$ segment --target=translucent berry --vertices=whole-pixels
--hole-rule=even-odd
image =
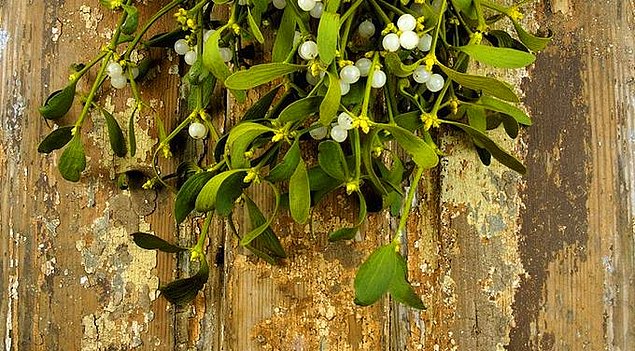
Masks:
[[[110,79],[111,85],[113,88],[120,89],[126,87],[127,83],[127,78],[122,75],[118,75],[116,76],[112,76]]]
[[[188,132],[190,136],[194,139],[203,139],[206,137],[207,133],[207,129],[205,125],[199,122],[194,122],[189,125]]]
[[[340,86],[341,94],[343,96],[347,94],[350,90],[350,84],[347,83],[340,80],[339,82]]]
[[[356,61],[355,66],[359,69],[361,77],[367,77],[369,73],[372,63],[371,59],[365,58],[360,58],[360,59]]]
[[[361,22],[358,28],[358,33],[361,37],[365,38],[369,38],[373,36],[375,33],[376,29],[374,23],[369,20],[363,20],[365,21]]]
[[[419,42],[417,46],[419,50],[424,51],[428,51],[430,50],[433,38],[430,34],[424,34],[419,40]]]
[[[403,31],[399,38],[400,45],[405,49],[410,50],[414,49],[418,45],[420,40],[418,35],[413,31]]]
[[[310,16],[317,19],[321,18],[323,12],[324,6],[322,2],[316,2],[316,3],[312,10],[310,10]]]
[[[439,74],[432,74],[426,83],[426,88],[432,92],[436,92],[440,91],[443,87],[445,82],[443,77]]]
[[[400,42],[399,37],[397,34],[393,33],[389,33],[383,38],[382,43],[383,48],[387,51],[394,52],[398,50],[400,46]]]
[[[204,32],[203,39],[204,44],[209,38],[215,31],[216,30],[212,29],[211,30],[207,30]]]
[[[397,22],[397,27],[398,27],[400,31],[413,31],[416,27],[417,21],[415,17],[409,14],[405,14],[401,16],[400,16]]]
[[[343,67],[340,72],[340,77],[343,82],[350,84],[356,83],[359,79],[361,75],[361,73],[358,67],[354,65],[348,65],[344,67]]]
[[[312,138],[316,140],[320,140],[325,138],[327,136],[328,132],[328,128],[324,126],[320,126],[310,130],[309,133]],[[319,124],[317,121],[310,126],[315,126]]]
[[[310,60],[316,58],[318,54],[318,47],[316,42],[309,40],[301,44],[298,50],[299,56],[304,59],[306,60]]]
[[[278,9],[284,9],[286,6],[287,5],[285,0],[273,0],[272,2],[274,7]]]
[[[192,65],[197,61],[197,54],[194,50],[190,50],[184,55],[184,59],[187,64],[191,66]]]
[[[351,116],[346,112],[343,112],[338,115],[337,122],[340,127],[346,130],[349,130],[353,128],[353,120]]]
[[[412,76],[415,81],[416,82],[421,84],[425,83],[429,80],[432,75],[431,72],[427,71],[425,67],[423,66],[418,66],[413,72]]]
[[[316,5],[317,1],[315,0],[297,0],[298,4],[298,5],[302,10],[307,11],[307,12],[312,10]]]
[[[220,47],[219,50],[220,55],[224,62],[228,62],[232,60],[233,56],[233,52],[230,48],[224,47]]]
[[[314,86],[319,83],[320,79],[318,76],[314,76],[310,73],[312,72],[307,71],[305,76],[306,78],[307,83]]]
[[[115,76],[119,76],[123,74],[123,69],[121,65],[119,63],[115,62],[110,62],[107,67],[106,71],[108,75],[109,76],[111,77]]]
[[[371,85],[374,88],[380,88],[384,86],[387,78],[385,73],[381,70],[377,70],[373,72],[373,75]]]
[[[184,39],[180,39],[175,42],[174,47],[175,52],[180,55],[185,55],[190,49],[188,42]]]
[[[139,76],[140,72],[138,67],[132,67],[130,68],[132,75],[133,79],[135,79]]]
[[[332,139],[337,142],[341,143],[341,142],[345,141],[348,135],[348,131],[340,126],[336,124],[331,130],[330,134]]]

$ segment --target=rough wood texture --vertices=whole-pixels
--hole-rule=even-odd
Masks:
[[[522,178],[498,165],[483,168],[462,137],[449,130],[443,146],[448,155],[439,170],[430,172],[422,183],[404,247],[409,258],[410,277],[429,308],[419,313],[388,301],[370,308],[359,308],[352,304],[352,281],[356,267],[372,249],[387,239],[395,225],[384,213],[370,217],[361,240],[329,245],[324,238],[329,229],[352,220],[339,208],[349,206],[342,195],[316,210],[310,227],[298,225],[283,217],[275,225],[291,257],[284,266],[272,267],[244,254],[221,220],[214,222],[215,234],[209,242],[210,259],[224,258],[215,265],[205,290],[189,308],[175,309],[155,294],[159,282],[189,273],[183,259],[136,249],[127,234],[140,229],[185,242],[194,240],[189,232],[196,222],[176,229],[171,213],[171,196],[162,192],[117,190],[113,176],[133,164],[147,162],[156,134],[152,115],[140,115],[140,150],[135,160],[117,160],[104,150],[105,132],[99,117],[84,130],[90,167],[78,185],[63,181],[55,169],[58,154],[43,156],[36,153],[37,144],[50,129],[35,111],[49,92],[63,85],[68,64],[88,59],[108,37],[115,20],[94,1],[68,0],[0,0],[0,141],[0,250],[3,259],[0,268],[0,346],[5,350],[361,350],[631,350],[635,344],[634,290],[635,256],[635,54],[635,3],[631,1],[545,0],[537,3],[536,11],[524,21],[530,26],[553,30],[556,39],[528,72],[522,71],[506,78],[519,84],[535,123],[512,148],[525,157],[530,173]],[[177,75],[167,73],[174,63],[167,62],[157,84],[144,87],[144,97],[154,104],[170,128],[178,115]],[[130,110],[123,95],[106,94],[102,101],[124,122]],[[241,107],[229,104],[230,115],[238,115]],[[147,1],[149,10],[160,6],[159,1]],[[257,202],[267,201],[264,193],[256,193]]]

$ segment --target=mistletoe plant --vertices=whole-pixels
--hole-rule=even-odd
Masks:
[[[520,4],[505,6],[494,0],[299,0],[197,0],[172,0],[140,27],[138,11],[131,0],[99,0],[107,8],[121,15],[110,42],[90,63],[74,66],[68,86],[52,94],[40,109],[42,116],[61,125],[42,141],[38,151],[46,153],[63,148],[58,164],[62,176],[69,181],[78,181],[86,164],[81,132],[86,119],[94,109],[103,114],[113,154],[120,158],[135,154],[135,116],[145,109],[151,116],[157,114],[140,98],[139,87],[152,63],[148,60],[134,61],[136,51],[174,50],[189,68],[182,81],[189,91],[187,116],[168,135],[160,118],[156,116],[159,138],[152,160],[154,175],[144,186],[160,186],[177,191],[174,212],[177,225],[192,215],[205,218],[196,246],[188,248],[173,245],[151,234],[133,233],[133,239],[140,247],[174,253],[189,251],[191,260],[199,262],[199,272],[190,278],[178,280],[162,287],[163,296],[177,304],[188,303],[206,283],[208,274],[205,245],[213,216],[225,217],[242,245],[273,265],[287,256],[270,224],[284,207],[298,224],[309,221],[311,209],[331,192],[346,192],[360,208],[354,224],[329,233],[330,241],[353,239],[369,213],[386,209],[401,219],[390,243],[375,250],[359,268],[354,283],[356,304],[371,305],[388,292],[395,300],[416,308],[425,307],[407,280],[407,265],[399,251],[414,195],[423,172],[436,166],[443,152],[437,147],[440,128],[460,129],[470,137],[481,161],[488,166],[492,157],[513,170],[524,174],[525,166],[488,137],[488,131],[502,125],[508,137],[516,138],[521,125],[531,125],[531,119],[516,105],[519,99],[510,85],[494,78],[467,73],[471,61],[504,69],[527,67],[535,60],[534,52],[542,50],[551,39],[532,35],[521,26]],[[218,131],[211,119],[211,102],[217,86],[225,87],[239,103],[244,102],[247,90],[263,85],[269,88],[224,135]],[[171,157],[171,141],[186,130],[193,139],[209,139],[205,146],[211,161],[183,162],[175,175],[161,175],[157,160],[162,157]],[[97,97],[110,87],[118,90],[129,87],[137,103],[127,126],[127,139],[115,118],[98,104]],[[275,199],[275,208],[266,216],[249,195],[249,187],[269,187]],[[174,15],[174,30],[145,39],[148,32],[163,15]],[[252,228],[239,234],[231,215],[242,208],[247,214]],[[63,120],[77,95],[83,106],[74,124],[63,126]],[[95,66],[99,67],[88,93],[77,93],[77,83]],[[269,54],[265,63],[254,64],[254,46],[263,45]],[[510,21],[515,29],[511,34],[499,28],[498,21]],[[268,43],[261,29],[276,33]]]

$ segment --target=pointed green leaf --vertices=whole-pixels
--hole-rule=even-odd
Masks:
[[[265,229],[245,246],[257,255],[262,258],[273,264],[275,264],[278,259],[287,257],[285,252],[278,238],[273,231],[270,225],[272,221],[266,219],[256,204],[248,196],[244,196],[245,201],[252,230],[259,228],[266,224],[267,224]],[[272,220],[275,216],[271,216]]]
[[[176,253],[184,251],[187,251],[187,249],[171,244],[163,239],[157,236],[147,233],[139,232],[131,234],[136,245],[144,249],[153,250],[157,250],[168,253]]]
[[[270,182],[265,182],[270,186],[273,191],[275,199],[275,206],[273,212],[266,221],[260,221],[262,224],[256,227],[252,228],[252,230],[241,238],[240,244],[243,246],[247,246],[251,245],[253,241],[258,239],[262,234],[267,235],[267,231],[271,229],[270,228],[271,223],[276,215],[277,214],[280,202],[280,197],[278,189],[274,184]],[[285,257],[279,253],[285,254],[283,252],[278,252],[278,257]]]
[[[230,89],[243,90],[247,90],[272,81],[291,73],[306,69],[306,65],[299,65],[277,62],[253,66],[249,69],[236,72],[227,77],[224,84]]]
[[[470,126],[454,121],[444,120],[444,123],[453,125],[463,130],[492,154],[492,156],[504,165],[521,174],[526,174],[526,167],[517,159],[502,149],[484,133]]]
[[[298,223],[304,224],[308,220],[309,216],[311,202],[309,182],[307,171],[304,161],[300,159],[297,167],[290,179],[289,186],[289,205],[292,218]]]
[[[423,140],[407,130],[398,126],[388,125],[382,125],[382,128],[390,132],[395,138],[401,147],[405,149],[411,156],[414,162],[420,167],[426,169],[432,168],[436,166],[438,162],[438,157],[435,151],[425,142]]]
[[[359,228],[355,227],[347,227],[345,228],[341,228],[337,230],[330,233],[328,237],[331,242],[339,241],[344,240],[350,240],[354,238],[359,230]]]
[[[407,264],[404,258],[397,252],[395,252],[397,265],[395,273],[389,287],[389,292],[396,301],[417,309],[424,309],[426,308],[421,299],[416,293],[407,279]]]
[[[277,119],[280,124],[285,124],[291,122],[293,123],[302,121],[306,118],[313,114],[318,112],[324,97],[318,96],[312,96],[304,98],[295,101],[287,106],[284,110],[281,111]]]
[[[177,194],[175,202],[174,211],[176,223],[179,224],[194,210],[197,196],[208,181],[214,176],[214,172],[202,172],[192,176],[182,185]]]
[[[40,114],[45,118],[51,120],[55,120],[61,118],[69,111],[72,106],[76,88],[76,82],[74,81],[64,88],[64,89],[56,91],[49,96],[43,106],[42,105],[39,109]]]
[[[133,158],[134,157],[136,153],[136,145],[135,124],[135,117],[136,109],[135,109],[129,119],[128,124],[128,134],[129,146],[130,154]]]
[[[330,72],[327,72],[328,82],[329,82],[327,92],[325,96],[320,105],[320,123],[325,126],[329,126],[331,122],[335,117],[339,108],[341,96],[341,91],[340,82],[337,76],[336,76]]]
[[[477,15],[476,10],[473,4],[473,0],[452,0],[452,3],[455,8],[461,11],[466,14],[469,18],[473,19],[477,19]]]
[[[272,182],[278,182],[286,180],[290,178],[296,169],[301,158],[301,153],[298,140],[296,140],[291,146],[283,158],[281,162],[277,164],[270,172],[266,179]]]
[[[251,11],[248,6],[247,8],[248,12],[247,14],[248,18],[248,22],[250,29],[251,32],[259,43],[264,43],[264,38],[259,28],[259,25],[253,17],[251,13]]]
[[[472,89],[482,91],[483,93],[491,95],[510,102],[519,102],[519,99],[509,84],[500,81],[490,77],[470,75],[455,71],[441,64],[438,65],[448,77],[459,84]]]
[[[104,109],[101,109],[103,116],[104,116],[107,127],[109,138],[111,148],[114,154],[119,157],[123,157],[127,154],[127,149],[123,133],[119,125],[114,116]]]
[[[539,37],[529,33],[516,21],[512,20],[514,26],[518,35],[518,37],[524,45],[528,48],[533,51],[542,51],[548,45],[552,38],[553,37]]]
[[[227,141],[227,145],[229,152],[232,168],[248,168],[250,165],[249,159],[245,158],[245,153],[256,138],[265,133],[274,131],[273,129],[258,123],[250,122],[243,122],[232,128]]]
[[[520,124],[526,125],[528,126],[532,125],[532,121],[530,117],[523,111],[517,107],[500,100],[490,97],[484,94],[479,100],[480,105],[490,110],[496,111],[508,115],[512,117]]]
[[[79,181],[81,173],[86,167],[86,161],[84,149],[79,133],[77,133],[70,142],[63,152],[59,159],[58,168],[63,178],[69,181],[74,182]]]
[[[127,15],[126,19],[124,23],[121,27],[121,32],[128,35],[133,34],[136,30],[138,26],[139,17],[139,13],[138,9],[134,6],[124,4],[122,6]]]
[[[223,32],[228,26],[223,26],[210,35],[210,36],[205,43],[203,51],[203,64],[220,82],[224,82],[231,74],[231,73],[228,67],[225,63],[220,53],[219,41]],[[244,91],[234,89],[228,86],[229,89],[239,102],[245,101],[246,97]]]
[[[409,65],[403,64],[401,60],[397,54],[393,52],[388,52],[385,57],[385,62],[388,69],[391,73],[398,77],[409,77],[420,64],[418,61],[414,63]]]
[[[345,157],[340,144],[331,140],[327,140],[320,143],[318,147],[318,162],[320,167],[331,177],[343,182],[348,181],[349,173]]]
[[[265,118],[266,114],[282,85],[278,85],[263,96],[247,110],[243,116],[242,121],[256,120]]]
[[[228,203],[232,203],[242,193],[242,189],[241,184],[236,184],[236,178],[242,181],[246,174],[245,170],[237,169],[229,170],[216,175],[203,186],[196,199],[195,204],[195,209],[200,212],[208,212],[222,205],[222,212],[227,211]],[[237,185],[239,187],[233,189],[230,187]]]
[[[194,299],[198,293],[204,286],[208,279],[209,273],[209,268],[204,256],[200,260],[200,266],[198,272],[193,276],[189,278],[176,280],[164,286],[159,289],[164,297],[173,304],[179,305],[183,305],[188,303]]]
[[[503,48],[484,45],[471,44],[459,47],[458,48],[459,50],[467,54],[476,61],[496,67],[503,68],[520,68],[525,67],[531,64],[535,61],[536,57],[530,53],[509,48]]]
[[[320,59],[323,62],[328,66],[334,60],[336,52],[339,33],[339,21],[340,15],[337,13],[331,12],[327,11],[323,11],[318,27],[317,43]]]
[[[73,126],[64,126],[66,127],[61,127],[53,131],[42,140],[38,147],[38,153],[49,153],[53,151],[61,148],[68,144],[71,140],[73,138],[72,133]]]
[[[293,39],[295,34],[296,24],[296,16],[291,6],[287,6],[284,10],[276,35],[272,51],[272,62],[280,62],[284,61],[293,49]]]
[[[388,290],[398,267],[396,248],[394,244],[389,244],[376,249],[359,268],[354,281],[355,295],[355,303],[362,306],[367,306],[372,304],[379,300]]]

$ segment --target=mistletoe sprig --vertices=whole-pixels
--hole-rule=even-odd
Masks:
[[[531,119],[515,105],[520,101],[511,85],[493,78],[469,73],[470,61],[503,69],[523,68],[535,62],[535,52],[542,50],[551,38],[532,35],[520,25],[522,2],[508,7],[491,0],[277,0],[197,1],[173,0],[153,15],[142,27],[133,0],[99,0],[106,8],[122,14],[111,40],[88,65],[75,65],[67,86],[51,95],[39,111],[44,117],[61,125],[40,143],[39,152],[47,153],[63,148],[58,165],[63,178],[77,182],[86,166],[81,127],[92,109],[100,111],[106,123],[113,155],[120,157],[135,156],[135,116],[143,110],[156,114],[141,98],[139,87],[152,61],[134,62],[133,51],[174,50],[189,68],[182,81],[189,90],[188,115],[168,135],[160,117],[156,116],[159,138],[152,160],[155,175],[145,183],[145,187],[162,186],[177,191],[174,212],[177,225],[191,216],[205,218],[196,246],[184,249],[148,233],[133,233],[133,239],[140,247],[174,253],[189,251],[191,260],[200,262],[196,275],[167,284],[160,289],[168,300],[180,304],[189,302],[205,284],[208,274],[205,245],[213,216],[225,217],[242,245],[273,265],[287,256],[271,226],[275,217],[286,208],[297,223],[308,223],[312,208],[333,191],[345,193],[359,206],[356,222],[328,234],[331,241],[352,239],[361,228],[369,212],[387,210],[401,219],[390,243],[375,250],[360,267],[354,281],[356,304],[372,305],[388,292],[394,299],[417,309],[425,306],[408,281],[406,261],[400,251],[414,194],[425,171],[436,166],[442,153],[438,146],[438,129],[447,128],[461,130],[470,137],[481,161],[488,166],[492,157],[513,170],[524,174],[525,166],[488,136],[488,131],[502,126],[509,138],[516,138],[521,125],[531,125]],[[263,85],[269,88],[224,135],[215,129],[211,116],[211,101],[218,85],[226,88],[240,104],[245,101],[247,90]],[[210,139],[204,146],[213,162],[185,161],[174,175],[161,175],[157,160],[172,155],[171,141],[185,130],[195,140]],[[129,87],[137,103],[128,124],[127,140],[115,118],[98,103],[97,98],[107,88],[107,81],[114,90]],[[276,204],[267,216],[249,196],[251,187],[269,187]],[[144,39],[157,20],[168,14],[174,15],[175,30]],[[63,118],[70,110],[76,95],[81,98],[82,109],[74,124],[63,127]],[[77,84],[94,66],[99,69],[87,94],[77,93]],[[252,227],[243,233],[236,230],[232,215],[243,208]],[[253,66],[255,46],[271,48],[270,59]],[[510,20],[515,30],[510,34],[497,23]],[[268,43],[267,31],[276,33]]]

